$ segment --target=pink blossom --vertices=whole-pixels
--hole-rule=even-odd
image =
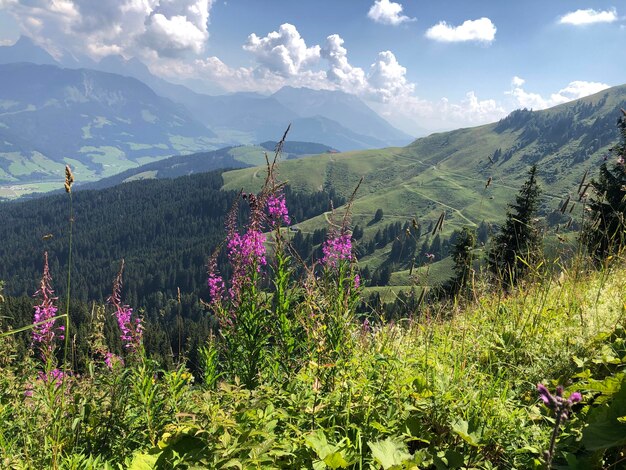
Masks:
[[[108,302],[116,307],[115,315],[121,333],[120,336],[124,347],[132,351],[136,351],[141,344],[143,329],[142,321],[140,317],[133,318],[133,310],[127,305],[123,305],[121,301],[122,277],[124,266],[124,260],[122,260],[119,272],[114,282],[112,295],[108,298]]]
[[[54,303],[57,299],[54,295],[51,285],[51,276],[49,270],[48,257],[48,253],[44,252],[44,268],[39,290],[34,294],[42,299],[39,305],[34,306],[33,331],[33,343],[39,343],[41,352],[44,359],[53,352],[55,338],[60,339],[64,339],[64,326],[55,327],[55,318],[58,310]]]
[[[271,219],[272,224],[282,222],[288,225],[291,222],[288,214],[288,210],[286,204],[285,199],[283,194],[274,195],[273,194],[268,197],[267,201],[267,205],[268,213]]]
[[[345,260],[352,261],[352,247],[350,235],[349,233],[345,233],[334,238],[332,237],[326,240],[323,247],[323,254],[322,263],[328,266],[337,267],[340,261]]]
[[[113,367],[117,364],[125,365],[124,364],[124,362],[122,358],[113,353],[109,352],[107,352],[104,357],[104,361],[106,365],[109,369],[113,369]]]
[[[260,273],[261,267],[267,264],[265,256],[266,251],[265,244],[265,235],[259,230],[249,228],[245,234],[241,235],[237,232],[232,233],[227,243],[228,257],[233,269],[233,273],[229,292],[232,299],[234,300],[238,298],[242,288],[246,282],[249,282],[249,269],[253,269]]]

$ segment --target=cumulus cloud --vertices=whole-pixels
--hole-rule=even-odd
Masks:
[[[568,85],[557,92],[552,94],[548,97],[544,97],[537,93],[529,92],[523,88],[525,81],[518,77],[514,77],[512,81],[512,90],[506,93],[510,95],[515,99],[516,106],[531,109],[538,110],[547,108],[591,95],[610,87],[611,86],[600,82],[579,81],[571,81]]]
[[[320,45],[308,47],[294,25],[287,23],[281,25],[278,31],[274,31],[262,38],[253,33],[249,35],[247,43],[243,46],[244,50],[252,53],[257,62],[271,72],[284,76],[293,76],[298,74],[302,68],[318,61],[320,57]]]
[[[350,89],[357,93],[367,88],[367,81],[364,70],[359,67],[355,67],[350,64],[347,57],[347,49],[343,47],[344,41],[338,34],[334,34],[327,37],[326,43],[325,47],[321,50],[321,56],[329,62],[329,68],[326,74],[327,79],[336,85],[341,89]]]
[[[209,11],[213,0],[161,0],[157,6],[151,11],[146,21],[146,30],[142,37],[143,42],[161,55],[174,56],[187,52],[198,54],[203,51],[204,45],[209,36],[208,27]]]
[[[452,26],[443,21],[433,26],[426,31],[425,36],[430,39],[441,42],[460,42],[475,41],[487,43],[492,42],[495,38],[496,31],[497,29],[489,18],[484,17],[476,20],[467,20],[458,26]]]
[[[86,53],[95,59],[114,53],[127,56],[152,57],[167,57],[201,53],[209,36],[208,27],[210,11],[214,0],[131,0],[109,1],[77,0],[0,0],[2,7],[14,16],[24,34],[34,39],[58,57],[65,51],[78,55]]]
[[[517,76],[514,76],[511,83],[513,87],[521,87],[525,82],[525,80]]]
[[[368,95],[383,102],[387,102],[394,97],[400,97],[412,94],[416,85],[409,82],[406,77],[406,68],[399,64],[394,54],[390,51],[384,51],[379,53],[377,61],[371,65],[368,77],[369,88],[367,92]]]
[[[618,17],[615,9],[601,11],[597,11],[593,9],[581,9],[568,13],[559,18],[559,24],[566,24],[578,26],[596,23],[609,23],[617,21]]]
[[[389,0],[376,0],[369,10],[367,16],[374,21],[379,23],[391,25],[398,25],[405,22],[415,21],[417,19],[402,15],[403,7],[400,3],[392,2]]]

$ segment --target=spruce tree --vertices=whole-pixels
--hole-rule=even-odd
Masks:
[[[538,185],[536,174],[537,168],[534,164],[528,172],[528,178],[520,190],[513,204],[509,204],[505,223],[493,239],[491,248],[488,253],[488,266],[490,271],[506,285],[513,285],[523,278],[527,273],[528,267],[539,258],[541,251],[541,244],[536,219],[539,203],[540,189]]]
[[[465,290],[471,277],[473,256],[473,252],[476,242],[476,233],[465,226],[456,239],[451,251],[451,256],[454,263],[454,276],[450,283],[450,288],[453,294],[458,294]]]
[[[615,159],[611,165],[611,170],[606,162],[600,167],[598,180],[592,180],[591,185],[593,192],[588,206],[590,210],[590,217],[583,230],[583,239],[589,251],[597,260],[601,260],[614,253],[619,252],[626,247],[626,168],[625,164],[626,156],[626,111],[622,110],[623,115],[618,122],[622,141],[611,149],[611,154]]]

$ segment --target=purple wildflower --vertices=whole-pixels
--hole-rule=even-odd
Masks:
[[[583,396],[578,392],[573,392],[566,400],[563,396],[563,386],[559,385],[556,389],[555,395],[552,395],[547,388],[542,384],[538,384],[537,388],[540,398],[549,409],[553,410],[561,416],[561,419],[567,419],[571,410],[572,405],[581,401]]]
[[[133,320],[133,309],[127,305],[123,305],[121,301],[122,277],[124,266],[124,260],[122,260],[119,272],[114,282],[112,295],[108,299],[109,303],[116,307],[115,315],[121,332],[120,337],[124,347],[132,351],[136,351],[140,347],[143,333],[143,327],[141,318],[136,316]]]
[[[537,389],[541,399],[548,408],[554,411],[555,415],[555,420],[548,450],[545,453],[546,468],[552,468],[552,462],[555,452],[556,441],[560,426],[562,422],[568,419],[573,405],[581,401],[583,396],[578,392],[573,392],[566,400],[563,396],[563,386],[559,385],[556,390],[556,394],[552,395],[547,388],[542,384],[538,384]]]
[[[106,365],[109,369],[113,369],[115,365],[119,364],[124,365],[124,363],[123,359],[115,354],[110,352],[106,352],[104,359],[104,361]]]
[[[358,289],[360,286],[360,276],[359,274],[355,274],[354,279],[354,287]]]
[[[349,233],[345,233],[334,238],[332,237],[326,240],[323,247],[323,254],[322,263],[327,266],[337,267],[340,261],[345,260],[352,261],[352,247],[350,235]]]
[[[249,281],[249,269],[254,269],[258,272],[261,272],[261,267],[267,264],[265,256],[266,251],[265,244],[265,235],[259,230],[250,227],[245,234],[241,235],[237,232],[232,233],[227,243],[228,257],[233,269],[232,284],[229,291],[232,299],[236,301],[244,284]]]
[[[217,264],[216,260],[217,254],[213,254],[209,260],[208,265],[208,279],[207,284],[209,288],[211,303],[219,302],[223,297],[225,286],[224,280],[217,270]]]
[[[284,195],[281,193],[277,195],[273,194],[268,197],[267,201],[267,205],[268,213],[271,219],[272,225],[279,223],[290,224],[291,221],[289,217]]]
[[[57,368],[56,368],[45,374],[42,370],[38,372],[38,380],[46,384],[54,383],[56,389],[61,386],[66,375],[64,372]]]
[[[431,253],[426,253],[425,257],[426,257],[429,262],[433,262],[435,259],[435,254]]]
[[[48,257],[48,253],[44,252],[44,265],[40,288],[34,295],[41,297],[41,304],[34,306],[33,333],[33,343],[39,343],[42,356],[44,360],[51,354],[54,348],[54,342],[55,338],[64,339],[63,331],[65,327],[61,326],[55,328],[55,317],[58,310],[54,303],[57,299],[54,295],[51,285],[51,276],[49,270]]]

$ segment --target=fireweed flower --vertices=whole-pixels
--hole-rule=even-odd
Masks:
[[[276,225],[278,223],[290,224],[291,220],[288,214],[288,210],[286,204],[284,194],[281,193],[277,195],[275,194],[270,195],[267,200],[267,208],[270,219],[272,225]]]
[[[112,370],[113,369],[115,365],[119,364],[123,366],[125,364],[124,363],[123,359],[115,354],[110,352],[106,352],[104,359],[104,361],[108,369]]]
[[[556,394],[553,396],[543,384],[538,384],[537,388],[540,398],[549,409],[553,410],[564,420],[568,418],[572,405],[581,401],[582,397],[579,392],[573,392],[566,400],[563,396],[563,386],[559,385],[556,390]]]
[[[125,348],[131,351],[137,351],[141,344],[143,329],[142,321],[140,317],[133,318],[133,309],[127,305],[123,305],[121,301],[122,277],[124,266],[124,262],[122,259],[120,270],[114,282],[112,295],[106,300],[116,308],[115,316],[121,333],[120,338]]]
[[[54,348],[54,342],[55,338],[64,339],[64,326],[55,327],[55,317],[58,310],[54,303],[57,299],[54,295],[51,285],[51,276],[49,271],[48,254],[49,253],[45,252],[43,274],[40,285],[40,289],[34,294],[42,299],[39,305],[34,306],[33,331],[33,344],[38,343],[42,357],[44,360],[51,355]]]
[[[552,462],[555,452],[556,441],[560,426],[562,422],[568,419],[572,410],[572,406],[582,400],[582,395],[578,392],[572,393],[567,399],[563,397],[563,386],[559,385],[556,390],[555,395],[552,395],[546,387],[542,384],[538,384],[537,388],[540,398],[547,407],[555,412],[555,420],[553,430],[550,441],[549,448],[544,455],[547,468],[552,468]]]
[[[246,232],[242,235],[236,232],[232,233],[227,242],[227,250],[229,262],[233,268],[233,273],[229,292],[232,300],[237,300],[244,285],[250,281],[250,269],[261,273],[261,267],[267,264],[265,256],[266,251],[265,244],[265,236],[260,230],[250,226]]]
[[[211,303],[215,303],[221,300],[223,296],[225,288],[225,284],[223,278],[218,274],[217,269],[216,257],[215,255],[210,258],[208,265],[208,285]]]
[[[337,267],[340,261],[345,260],[352,261],[352,247],[350,235],[349,233],[344,233],[338,236],[329,238],[326,240],[322,249],[323,253],[322,264],[332,267]]]

